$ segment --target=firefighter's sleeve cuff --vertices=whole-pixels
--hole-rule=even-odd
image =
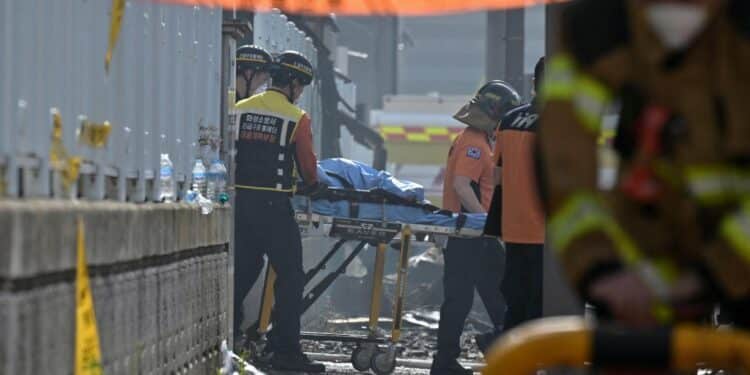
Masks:
[[[573,242],[582,237],[595,232],[603,233],[613,244],[621,261],[628,265],[637,263],[642,257],[634,242],[626,232],[620,227],[601,201],[594,193],[583,192],[572,195],[552,217],[548,226],[548,235],[553,248],[558,252],[565,253]]]
[[[640,256],[633,242],[617,224],[604,205],[594,193],[582,192],[569,197],[559,210],[551,217],[548,227],[548,235],[549,241],[553,248],[561,257],[567,274],[582,297],[588,299],[588,290],[590,285],[600,278],[620,270],[629,264],[636,262]]]
[[[609,262],[601,262],[593,265],[585,272],[579,280],[576,287],[582,297],[587,301],[591,302],[593,300],[589,294],[590,286],[600,279],[607,276],[614,274],[623,270],[624,268],[621,262],[615,261],[614,260]]]

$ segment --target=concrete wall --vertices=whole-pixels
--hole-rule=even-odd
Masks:
[[[218,345],[227,335],[229,323],[228,247],[232,210],[218,207],[211,215],[201,215],[199,210],[183,204],[152,204],[140,205],[105,202],[27,201],[0,201],[0,374],[72,374],[74,358],[75,311],[76,217],[82,217],[85,223],[86,248],[101,346],[104,374],[213,373],[218,367]]]

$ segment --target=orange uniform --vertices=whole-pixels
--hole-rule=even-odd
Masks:
[[[486,211],[489,209],[494,187],[494,166],[493,145],[485,132],[474,128],[468,127],[461,132],[454,141],[449,152],[443,190],[443,208],[455,212],[465,212],[462,206],[458,195],[453,186],[455,176],[462,176],[471,179],[473,189],[479,201]]]
[[[495,151],[498,166],[502,167],[502,237],[504,241],[522,244],[540,244],[545,242],[545,216],[537,192],[537,185],[534,170],[534,158],[533,153],[536,137],[538,115],[533,104],[521,107],[509,113],[503,120],[498,131],[497,144]]]

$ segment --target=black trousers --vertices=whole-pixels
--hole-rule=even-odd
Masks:
[[[288,353],[300,351],[300,319],[302,312],[302,298],[305,280],[302,259],[302,247],[300,233],[288,195],[281,193],[244,190],[238,190],[236,198],[235,230],[234,299],[234,333],[239,334],[243,315],[242,303],[245,297],[259,277],[264,264],[263,255],[265,254],[276,273],[274,311],[272,315],[272,330],[268,336],[270,348],[275,352]]]
[[[497,331],[503,326],[506,307],[500,288],[505,262],[501,244],[495,239],[487,238],[468,239],[450,238],[444,253],[445,264],[443,280],[444,290],[444,300],[441,307],[438,334],[438,352],[435,360],[448,361],[456,359],[461,354],[460,339],[466,319],[473,305],[474,289],[478,292]]]
[[[544,244],[522,244],[506,242],[506,266],[505,277],[502,283],[502,290],[508,305],[504,330],[511,329],[527,321],[542,317],[542,311],[543,297],[542,293],[543,277],[543,258]]]

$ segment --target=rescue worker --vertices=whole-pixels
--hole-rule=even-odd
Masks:
[[[502,169],[502,213],[501,232],[506,251],[506,270],[503,281],[502,291],[508,305],[504,327],[507,331],[526,321],[541,318],[542,312],[543,256],[545,236],[545,226],[544,213],[538,198],[538,191],[534,166],[534,154],[538,124],[538,102],[535,97],[531,103],[522,106],[508,113],[501,122],[498,131],[496,153],[497,166]],[[544,67],[543,57],[536,65],[534,76],[535,92],[541,83]],[[481,347],[487,347],[483,340],[477,340]]]
[[[477,290],[488,312],[496,331],[502,330],[505,311],[505,304],[500,289],[504,259],[499,241],[495,238],[484,237],[471,239],[451,237],[444,252],[444,300],[441,307],[437,349],[432,365],[431,374],[471,374],[472,370],[463,368],[457,360],[461,352],[460,339],[466,319],[473,305],[474,290]],[[448,155],[443,194],[443,208],[458,213],[486,213],[490,205],[496,181],[493,153],[494,145],[494,133],[499,121],[506,112],[520,104],[520,97],[513,88],[501,81],[491,81],[483,86],[469,103],[459,110],[453,118],[468,125],[454,140]]]
[[[236,49],[236,56],[236,101],[248,98],[254,94],[257,90],[267,82],[270,76],[269,70],[273,62],[273,58],[266,50],[259,46],[253,45],[244,45]]]
[[[273,58],[270,53],[260,46],[252,45],[244,45],[237,48],[236,53],[236,98],[237,102],[250,97],[262,86],[267,83],[270,76],[270,70],[273,64]],[[240,329],[241,319],[242,315],[237,314],[238,310],[242,311],[242,303],[249,289],[240,296],[235,297],[234,332],[236,346],[244,340]],[[239,223],[241,216],[236,214],[235,218]],[[235,286],[235,295],[240,291]],[[235,279],[240,276],[235,272]],[[254,280],[249,284],[254,284]],[[249,274],[256,274],[252,272]]]
[[[548,209],[548,240],[560,257],[569,278],[581,295],[617,321],[633,326],[649,326],[673,320],[696,318],[688,312],[719,300],[735,313],[736,323],[750,324],[750,120],[750,3],[745,0],[581,0],[568,5],[562,21],[562,52],[548,62],[543,92],[545,104],[541,118],[542,177]],[[616,187],[608,192],[597,191],[597,145],[603,112],[613,100],[620,103],[619,124],[614,144],[621,159]]]
[[[272,315],[272,329],[268,336],[267,352],[272,353],[270,364],[277,371],[324,372],[324,366],[313,362],[303,355],[300,345],[300,319],[302,312],[302,297],[305,280],[302,259],[302,248],[299,228],[295,220],[290,198],[294,194],[298,169],[306,186],[313,189],[317,186],[317,161],[313,148],[310,117],[294,104],[313,79],[313,67],[306,57],[295,51],[287,51],[280,54],[270,69],[271,83],[267,90],[237,103],[236,108],[239,124],[239,138],[237,142],[235,249],[235,287],[234,330],[239,333],[243,314],[242,301],[261,273],[264,253],[276,273],[274,311]]]

